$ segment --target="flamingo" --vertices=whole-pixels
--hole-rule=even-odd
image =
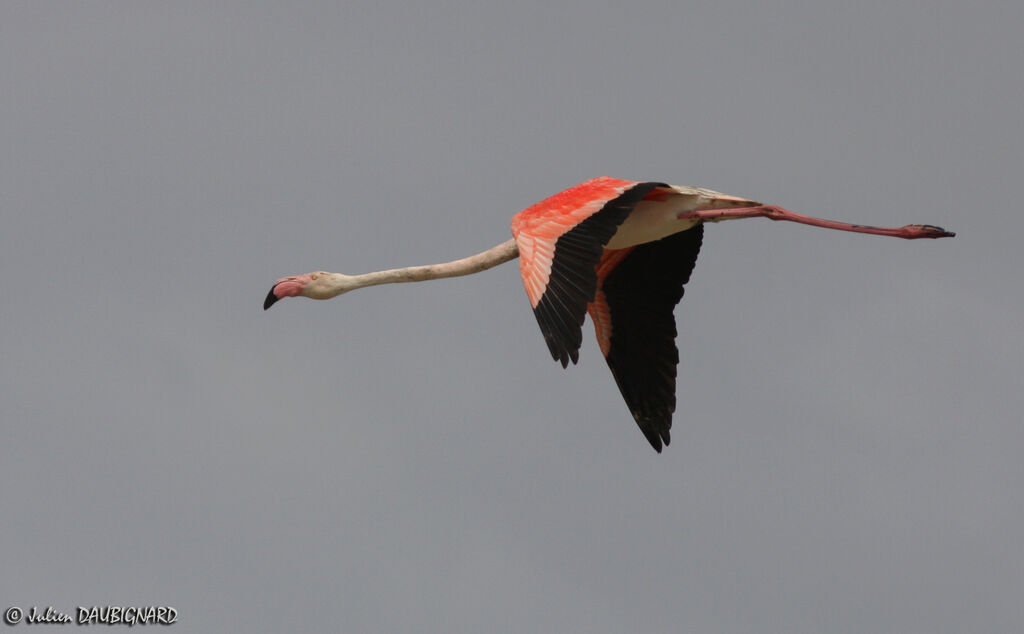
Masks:
[[[479,254],[446,263],[387,270],[352,276],[322,271],[281,278],[273,285],[264,302],[265,311],[282,298],[298,296],[326,300],[365,286],[438,279],[477,273],[519,257],[521,276],[528,298],[551,356],[564,367],[578,362],[585,312],[590,314],[601,351],[632,416],[651,446],[659,453],[670,443],[670,429],[676,405],[677,331],[672,311],[683,295],[702,244],[703,224],[731,219],[760,217],[846,231],[911,239],[952,237],[956,234],[928,224],[888,228],[843,223],[805,216],[771,205],[702,188],[597,177],[565,190],[520,211],[511,221],[512,239]]]

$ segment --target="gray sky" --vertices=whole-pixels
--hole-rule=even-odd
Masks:
[[[373,2],[355,3],[3,3],[0,7],[0,259],[5,289],[0,311],[1,607],[172,605],[180,612],[175,631],[514,632],[1007,632],[1024,630],[1024,425],[1020,180],[1024,169],[1022,6],[1019,2],[601,3]],[[954,240],[909,242],[754,220],[712,226],[677,318],[680,330],[679,403],[670,448],[657,456],[633,423],[587,327],[580,365],[566,371],[550,360],[513,264],[469,278],[363,290],[328,303],[288,300],[264,314],[260,303],[275,278],[320,269],[351,273],[459,258],[506,240],[513,213],[565,187],[601,174],[703,186],[834,219],[873,224],[932,223],[959,232]]]

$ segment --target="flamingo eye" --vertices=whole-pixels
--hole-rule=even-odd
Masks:
[[[310,275],[312,280],[317,280],[320,274],[314,273]]]

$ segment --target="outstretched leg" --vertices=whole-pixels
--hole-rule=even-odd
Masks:
[[[678,219],[698,219],[711,222],[728,219],[760,217],[764,217],[774,220],[791,221],[830,229],[911,239],[954,237],[955,233],[946,231],[940,227],[929,225],[908,225],[896,228],[886,228],[837,222],[801,215],[776,206],[766,205],[765,206],[723,209],[711,209],[683,212],[678,215]]]

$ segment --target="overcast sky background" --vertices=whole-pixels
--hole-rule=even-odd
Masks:
[[[0,261],[4,289],[0,312],[0,607],[171,605],[180,612],[175,631],[512,632],[1008,632],[1024,630],[1024,325],[1020,186],[1024,168],[1024,5],[1018,2],[513,2],[371,2],[336,3],[1,3],[0,8]],[[260,304],[275,278],[320,269],[351,273],[455,259],[505,241],[514,212],[566,187],[599,174],[703,186],[833,219],[883,225],[930,222],[958,232],[954,240],[908,242],[754,219],[711,226],[678,317],[681,355],[673,444],[661,456],[653,452],[628,414],[587,324],[580,365],[564,370],[550,359],[513,264],[464,279],[366,289],[326,303],[289,299],[264,314]]]

